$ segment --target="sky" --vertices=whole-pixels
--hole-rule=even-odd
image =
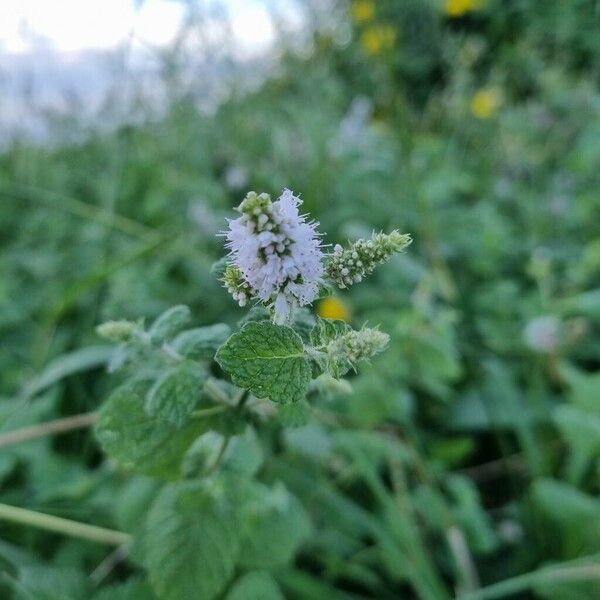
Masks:
[[[225,31],[218,19],[202,18],[201,23],[202,34],[218,46],[223,34],[227,35],[228,46],[237,58],[264,57],[277,37],[270,10],[275,9],[293,28],[302,23],[296,0],[0,0],[0,147],[16,132],[42,139],[46,124],[43,114],[47,110],[62,112],[73,111],[73,98],[77,99],[78,109],[92,117],[114,86],[114,71],[108,58],[120,49],[127,48],[127,75],[136,75],[136,81],[146,80],[151,87],[153,66],[159,55],[149,49],[160,47],[169,47],[185,19],[188,3],[204,11],[218,6],[226,10],[228,27]],[[199,61],[218,59],[211,54],[203,57],[193,45],[188,48],[189,56]],[[207,80],[205,90],[211,89]]]
[[[134,39],[153,45],[167,45],[175,36],[184,14],[184,3],[170,0],[50,0],[0,0],[0,51],[5,55],[29,53],[42,48],[50,49],[58,53],[71,53],[89,49],[98,50],[113,48],[134,33]],[[237,42],[248,49],[264,47],[272,40],[274,35],[272,23],[264,1],[258,0],[221,0],[231,14],[231,26]],[[274,4],[290,6],[290,2],[283,0],[274,0]],[[196,4],[205,5],[210,4],[206,0]]]

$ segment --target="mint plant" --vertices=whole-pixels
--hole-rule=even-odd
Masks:
[[[260,477],[273,452],[262,430],[305,418],[310,412],[310,401],[327,387],[323,382],[336,380],[385,349],[389,336],[375,328],[352,329],[347,323],[313,317],[307,306],[334,286],[344,287],[359,282],[377,266],[408,246],[412,238],[395,231],[352,243],[345,249],[338,245],[329,253],[317,229],[318,224],[299,214],[300,199],[286,189],[275,203],[267,194],[249,193],[237,209],[242,216],[230,221],[225,237],[229,254],[220,266],[221,280],[240,306],[255,302],[234,333],[227,324],[190,328],[191,314],[186,306],[175,306],[158,317],[148,328],[141,322],[111,321],[98,326],[97,333],[118,345],[110,367],[124,379],[101,408],[95,431],[105,453],[122,469],[160,478],[166,482],[149,506],[140,507],[140,526],[134,531],[133,554],[147,570],[156,597],[166,600],[209,599],[218,597],[275,599],[283,597],[269,571],[291,561],[311,531],[310,519],[300,502],[279,481]]]

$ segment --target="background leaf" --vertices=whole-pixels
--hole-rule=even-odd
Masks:
[[[284,596],[276,582],[267,572],[261,571],[254,571],[246,574],[239,579],[228,594],[225,600],[284,600]]]
[[[104,451],[122,467],[151,475],[159,475],[169,478],[177,477],[183,455],[194,439],[204,431],[209,425],[206,420],[193,421],[184,427],[179,428],[160,418],[154,417],[145,412],[144,403],[148,387],[147,381],[133,381],[124,384],[113,393],[102,407],[95,430]]]
[[[148,391],[145,402],[145,409],[149,415],[163,419],[179,427],[187,423],[201,396],[205,378],[203,372],[198,366],[188,362],[183,363],[167,371],[161,375]]]
[[[232,509],[221,488],[213,483],[188,482],[166,486],[156,500],[148,516],[147,527],[150,543],[146,544],[144,562],[149,571],[150,579],[159,597],[168,600],[195,600],[199,598],[210,600],[218,595],[225,587],[233,573],[240,542],[238,526]]]

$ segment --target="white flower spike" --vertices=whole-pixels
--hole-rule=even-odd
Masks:
[[[237,210],[243,214],[239,218],[229,221],[229,230],[226,234],[227,243],[234,272],[230,270],[226,285],[242,307],[251,295],[274,307],[274,318],[277,323],[285,323],[290,320],[295,307],[308,305],[317,298],[324,271],[320,237],[316,229],[319,223],[306,221],[306,217],[299,214],[298,208],[302,201],[286,188],[277,201],[273,202],[268,194],[249,192]],[[234,283],[233,274],[238,279]]]

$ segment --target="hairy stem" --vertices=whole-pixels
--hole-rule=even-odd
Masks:
[[[5,504],[0,503],[0,519],[30,526],[90,541],[108,545],[121,546],[130,542],[131,537],[125,533],[54,516]]]
[[[494,600],[502,598],[506,598],[532,588],[538,585],[557,583],[600,580],[600,562],[584,563],[591,558],[598,560],[600,554],[568,562],[552,567],[544,567],[538,570],[520,575],[483,588],[477,591],[459,596],[458,600]]]
[[[216,414],[219,414],[226,411],[230,409],[230,407],[223,405],[216,406],[197,410],[192,413],[192,416],[196,418],[202,418]]]
[[[97,412],[89,412],[44,423],[0,434],[0,447],[8,446],[13,444],[25,442],[34,439],[57,433],[63,433],[77,429],[89,427],[97,420]]]

